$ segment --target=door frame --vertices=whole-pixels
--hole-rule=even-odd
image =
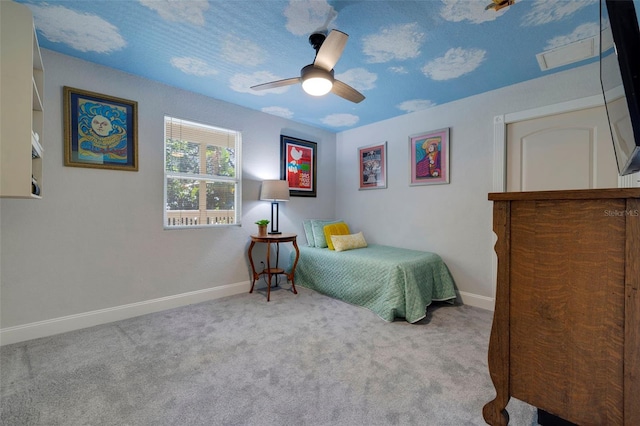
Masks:
[[[603,94],[592,96],[532,109],[511,113],[494,116],[493,126],[494,128],[494,142],[493,177],[492,192],[506,192],[506,178],[507,158],[506,154],[507,140],[507,125],[517,122],[532,119],[591,108],[605,105]],[[491,274],[492,284],[492,296],[495,304],[497,276],[497,257],[492,249],[492,270]],[[633,175],[628,175],[624,176],[618,176],[618,187],[629,187],[633,186]],[[495,245],[496,238],[494,233],[492,244]]]

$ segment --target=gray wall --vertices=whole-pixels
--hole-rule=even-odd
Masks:
[[[342,183],[337,192],[336,214],[353,225],[356,231],[362,230],[368,241],[436,252],[442,256],[449,267],[466,303],[482,306],[492,303],[493,291],[491,272],[494,238],[492,231],[492,205],[487,199],[488,192],[492,192],[493,172],[494,116],[531,109],[600,94],[598,63],[569,71],[534,80],[355,129],[338,134],[337,147],[337,181]],[[409,135],[450,127],[450,184],[427,186],[409,186]],[[358,191],[357,147],[388,142],[388,189]]]
[[[492,190],[493,116],[599,94],[598,64],[592,65],[351,130],[335,134],[184,91],[44,50],[46,114],[43,144],[45,148],[43,197],[41,201],[0,199],[0,329],[126,305],[249,281],[249,269],[246,254],[249,234],[255,232],[254,220],[269,216],[269,204],[257,201],[261,179],[279,178],[279,135],[284,134],[318,142],[318,198],[295,197],[281,206],[281,230],[298,232],[300,243],[305,244],[301,222],[305,218],[343,218],[356,231],[363,230],[368,241],[437,252],[446,260],[464,297],[472,303],[492,298],[491,268],[493,237],[491,230],[491,205],[486,196]],[[163,118],[165,114],[243,131],[243,226],[219,229],[162,230],[163,181]],[[63,167],[62,89],[64,85],[139,101],[139,173]],[[408,135],[445,127],[451,127],[451,183],[447,185],[409,187]],[[388,189],[358,191],[357,147],[388,141]]]
[[[249,281],[249,268],[246,253],[249,235],[257,231],[255,220],[270,216],[270,203],[257,201],[261,180],[279,178],[281,133],[318,143],[318,198],[293,197],[290,202],[282,204],[280,230],[303,234],[301,220],[307,217],[332,217],[335,212],[335,134],[177,89],[49,51],[44,49],[45,84],[44,179],[42,200],[1,199],[0,203],[1,297],[0,325],[4,328],[185,293],[218,286]],[[243,139],[243,179],[242,226],[215,229],[163,230],[163,120],[164,114],[241,131]],[[63,167],[63,132],[62,89],[64,85],[137,101],[139,110],[139,172],[131,172]]]

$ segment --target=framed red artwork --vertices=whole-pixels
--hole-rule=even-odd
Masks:
[[[317,179],[316,167],[317,143],[282,135],[280,136],[281,147],[281,180],[287,180],[291,196],[316,197],[317,195],[316,183]]]

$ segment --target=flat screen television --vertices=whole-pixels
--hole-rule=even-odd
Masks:
[[[600,47],[600,77],[605,103],[619,174],[623,176],[640,170],[640,34],[637,11],[640,7],[640,0],[601,0],[600,15],[601,40]]]

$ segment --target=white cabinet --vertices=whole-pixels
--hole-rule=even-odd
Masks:
[[[43,136],[43,95],[44,74],[41,55],[34,26],[32,13],[27,6],[10,1],[1,0],[0,5],[0,112],[0,197],[27,198],[40,198],[43,191],[42,157],[43,149],[41,144]]]

